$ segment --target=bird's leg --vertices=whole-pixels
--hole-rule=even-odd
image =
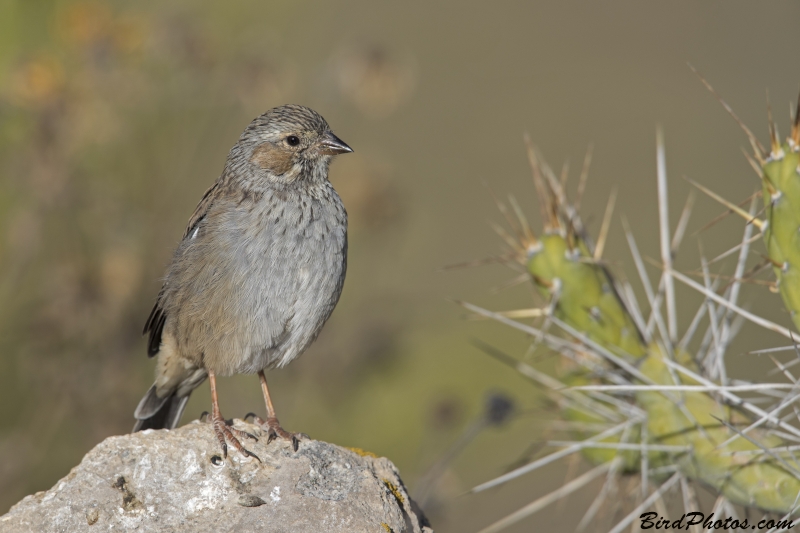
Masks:
[[[267,431],[268,435],[268,443],[279,437],[286,440],[291,440],[294,451],[298,451],[300,434],[291,433],[285,430],[281,427],[275,412],[271,399],[265,374],[263,370],[258,372],[265,401],[267,414],[267,419],[264,420],[259,417],[254,415],[254,421]]]
[[[212,411],[210,419],[212,426],[223,451],[223,457],[227,458],[227,445],[226,440],[231,442],[234,447],[245,456],[253,457],[261,462],[260,458],[245,448],[236,437],[242,438],[247,437],[257,440],[255,436],[249,433],[233,428],[222,416],[219,408],[215,375],[209,371],[208,374],[210,386],[212,403]]]

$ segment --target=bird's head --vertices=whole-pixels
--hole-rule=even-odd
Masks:
[[[303,106],[290,104],[274,108],[253,120],[232,150],[229,159],[229,164],[246,165],[250,174],[273,183],[291,184],[303,180],[315,180],[326,179],[328,166],[333,156],[354,151],[348,145],[334,135],[324,118],[312,109]]]

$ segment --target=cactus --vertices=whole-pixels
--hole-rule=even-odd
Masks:
[[[766,220],[763,231],[763,235],[768,257],[772,264],[777,280],[777,286],[786,307],[790,312],[796,328],[800,329],[800,248],[800,167],[800,101],[799,99],[790,135],[782,146],[774,122],[770,121],[771,151],[767,153],[756,148],[755,155],[762,179],[762,194],[764,201]]]
[[[732,320],[739,315],[791,337],[787,330],[748,313],[736,305],[739,282],[734,283],[721,295],[711,290],[708,278],[704,287],[672,269],[672,255],[686,225],[683,216],[675,239],[669,240],[663,143],[659,140],[659,185],[663,273],[657,294],[646,278],[642,278],[651,303],[651,316],[646,321],[627,286],[617,284],[600,256],[609,226],[605,221],[596,247],[588,237],[573,205],[569,203],[562,183],[529,145],[529,154],[544,219],[544,231],[537,238],[512,198],[514,218],[504,204],[499,205],[515,235],[503,234],[507,243],[514,244],[511,255],[524,266],[533,283],[548,304],[542,309],[496,313],[465,303],[468,309],[526,332],[570,361],[570,371],[557,382],[521,362],[511,363],[525,375],[546,386],[562,407],[562,419],[572,424],[574,442],[560,444],[567,447],[472,489],[477,493],[578,451],[598,466],[546,498],[542,498],[485,529],[482,533],[496,532],[606,473],[607,485],[620,474],[640,475],[644,494],[652,483],[655,490],[612,531],[626,528],[641,512],[680,481],[685,503],[692,500],[688,480],[716,490],[723,502],[790,516],[800,505],[800,463],[792,456],[790,444],[800,437],[800,430],[780,419],[779,413],[795,399],[786,395],[771,413],[737,396],[738,388],[728,385],[722,355],[733,334]],[[780,288],[789,309],[800,307],[800,285],[793,293],[800,253],[784,244],[795,240],[800,219],[789,206],[800,205],[800,184],[798,180],[797,121],[789,142],[763,161],[765,198],[773,198],[766,214],[791,219],[791,232],[788,221],[765,232],[772,261],[780,267]],[[677,342],[673,279],[693,285],[709,297],[697,317],[709,306],[711,319],[705,342],[693,356],[687,349],[698,319],[682,341]],[[776,392],[794,387],[789,384],[745,385],[743,390]],[[607,492],[605,487],[582,521],[585,526],[594,516]],[[510,317],[543,316],[544,324],[538,329]],[[746,230],[737,271],[743,269],[751,229]],[[628,237],[641,275],[644,271],[632,237]],[[565,339],[547,331],[554,325],[567,334]],[[666,321],[660,310],[664,298],[667,308]]]
[[[775,286],[792,318],[796,329],[800,330],[800,245],[800,96],[794,113],[790,136],[781,144],[776,124],[769,109],[770,150],[765,149],[748,127],[738,118],[731,108],[702,76],[695,70],[701,81],[739,125],[748,138],[753,151],[753,156],[746,155],[750,164],[761,179],[765,219],[761,220],[745,212],[741,208],[697,183],[691,182],[707,194],[724,205],[760,230],[767,250],[767,257],[772,266],[777,280]]]

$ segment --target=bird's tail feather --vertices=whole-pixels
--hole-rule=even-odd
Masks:
[[[189,398],[189,393],[181,397],[177,396],[177,391],[163,398],[157,397],[155,383],[147,392],[140,402],[134,414],[137,421],[132,432],[148,429],[174,429],[178,424]]]

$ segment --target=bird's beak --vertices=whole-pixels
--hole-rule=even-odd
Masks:
[[[345,142],[340,139],[331,132],[326,132],[319,142],[319,152],[324,155],[334,155],[353,152],[353,149],[348,146]]]

